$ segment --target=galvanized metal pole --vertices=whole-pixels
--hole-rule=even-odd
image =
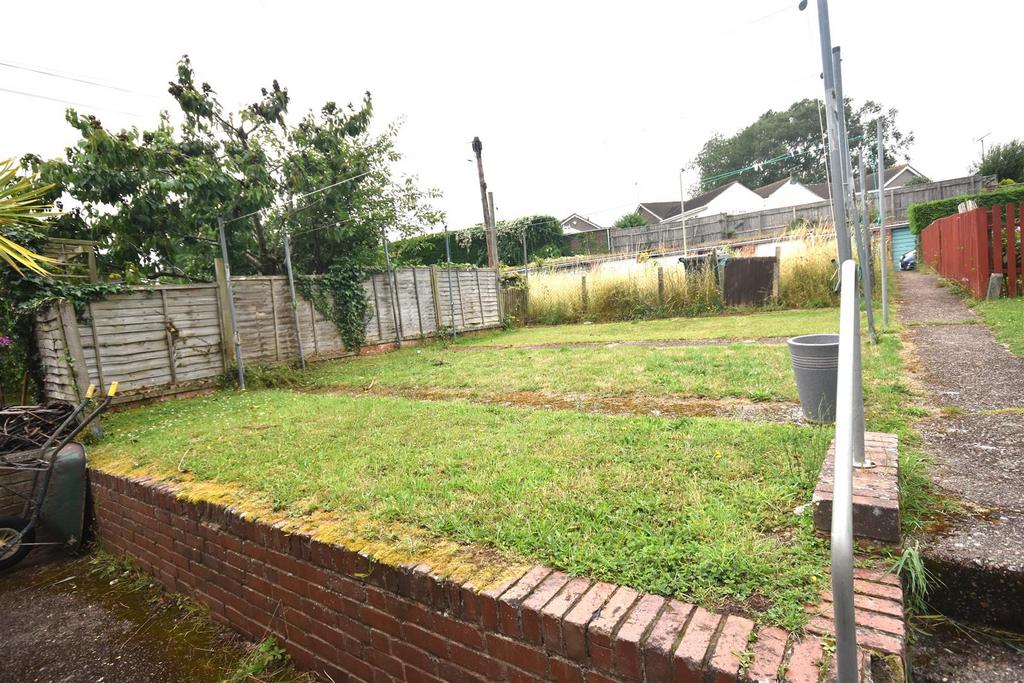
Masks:
[[[839,366],[836,400],[836,418],[833,497],[831,527],[831,575],[836,643],[837,679],[842,683],[855,683],[857,679],[857,646],[853,584],[853,521],[852,516],[854,436],[857,430],[854,412],[856,404],[855,387],[860,381],[858,369],[860,319],[856,283],[856,264],[851,260],[845,260],[841,267],[841,288]]]
[[[389,299],[392,307],[396,338],[396,346],[401,349],[402,341],[402,333],[399,308],[400,306],[397,289],[397,277],[392,268],[389,252],[388,241],[385,231],[383,235],[383,242],[389,288],[391,292]]]
[[[855,242],[857,234],[857,220],[855,196],[853,170],[849,146],[842,78],[841,48],[837,46],[832,49],[832,56],[835,91],[838,104],[838,128],[840,139],[840,150],[842,161],[841,169],[844,192],[844,202],[847,208],[848,221],[853,226]]]
[[[685,216],[685,192],[683,174],[684,169],[680,169],[679,177],[681,210],[680,215],[683,237],[683,244],[684,256],[688,254],[688,247]]]
[[[850,258],[851,254],[843,190],[842,175],[836,171],[842,167],[841,153],[836,102],[836,96],[832,63],[831,41],[827,0],[817,0],[819,31],[824,87],[824,100],[826,113],[830,163],[833,171],[831,175],[831,191],[832,211],[837,237],[837,248],[838,259],[841,264]]]
[[[865,149],[862,143],[860,148],[859,159],[859,171],[861,196],[860,201],[860,220],[863,230],[863,248],[861,269],[864,293],[866,315],[869,334],[873,343],[877,343],[877,333],[875,327],[873,313],[873,272],[870,243],[870,228],[867,207],[867,195],[868,189],[866,184],[865,161]]]
[[[289,233],[286,226],[283,232],[284,251],[285,257],[286,270],[288,281],[291,305],[295,327],[297,349],[301,368],[305,370],[306,366],[301,338],[301,330],[297,308],[297,302],[291,255]]]
[[[222,217],[218,216],[217,220],[218,224],[219,238],[225,275],[225,283],[228,297],[229,309],[238,380],[240,390],[245,390],[245,374],[241,348],[240,336],[238,330],[236,305],[234,299],[225,229],[225,225]]]
[[[457,326],[455,322],[455,311],[453,295],[452,278],[452,267],[448,227],[446,223],[444,227],[446,254],[448,277],[448,295],[450,306],[450,311],[451,333],[453,339],[457,337]]]
[[[880,230],[881,272],[882,320],[883,326],[888,327],[889,323],[888,281],[887,272],[891,262],[888,252],[888,231],[885,221],[884,178],[883,119],[879,117],[876,122],[877,134],[877,153],[876,176],[878,191],[878,217]]]
[[[524,264],[524,269],[526,282],[528,285],[529,277],[529,272],[528,261],[527,248],[526,227],[524,223],[522,234],[522,245]]]

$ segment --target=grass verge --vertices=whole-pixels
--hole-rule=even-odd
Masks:
[[[990,301],[978,301],[973,308],[992,329],[997,339],[1008,346],[1013,353],[1019,356],[1024,356],[1024,297],[1018,298],[1006,298]]]

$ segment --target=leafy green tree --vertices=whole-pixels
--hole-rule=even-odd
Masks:
[[[614,227],[619,228],[641,227],[647,224],[646,221],[637,213],[634,212],[625,214],[614,222]]]
[[[364,268],[377,262],[384,232],[407,234],[436,222],[440,215],[428,204],[438,193],[417,188],[415,178],[393,178],[392,166],[400,157],[394,146],[398,128],[389,125],[379,136],[367,132],[373,114],[369,93],[359,107],[328,102],[317,113],[309,112],[294,126],[287,123],[289,92],[274,81],[256,101],[237,112],[225,111],[211,85],[197,80],[187,55],[178,62],[176,78],[167,88],[185,119],[177,131],[164,113],[154,129],[110,131],[98,119],[69,109],[65,118],[80,133],[80,140],[60,158],[45,160],[30,154],[22,161],[54,185],[50,197],[71,207],[54,225],[55,235],[99,240],[106,261],[127,272],[137,270],[145,277],[211,278],[214,257],[219,255],[216,226],[218,217],[224,217],[233,272],[241,274],[282,272],[282,230],[286,224],[295,236],[295,261],[300,272],[323,273],[341,261]]]
[[[813,183],[824,181],[827,144],[822,135],[823,120],[819,118],[820,100],[805,99],[794,103],[785,111],[767,111],[752,123],[728,138],[718,133],[706,141],[694,162],[702,175],[697,190],[706,191],[733,180],[739,180],[752,189],[791,176],[802,182]],[[897,109],[886,109],[870,99],[856,109],[849,98],[845,103],[850,144],[856,148],[863,138],[867,147],[867,166],[874,169],[876,156],[875,133],[875,120],[882,116],[884,124],[885,166],[905,158],[914,140],[913,132],[904,133],[897,126]],[[730,173],[738,169],[746,169],[739,173]]]
[[[1018,183],[1024,182],[1024,140],[1015,139],[1007,143],[993,145],[987,152],[984,158],[972,167],[973,172],[983,175],[996,175],[999,182],[1008,179]]]

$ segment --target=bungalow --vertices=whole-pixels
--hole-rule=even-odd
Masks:
[[[560,221],[564,234],[575,234],[600,230],[605,230],[606,228],[598,224],[587,218],[583,217],[576,213],[574,213]]]
[[[791,176],[751,190],[736,180],[703,193],[685,201],[685,219],[701,215],[736,214],[816,203],[828,200],[830,196],[828,185],[824,183],[802,183]],[[656,224],[670,220],[678,220],[680,209],[680,201],[640,203],[635,211],[649,224]],[[885,170],[885,190],[906,186],[918,179],[928,182],[928,178],[907,163],[893,165]],[[877,191],[875,174],[868,174],[865,181],[869,191]]]
[[[723,213],[745,213],[763,208],[763,198],[736,180],[689,199],[685,201],[685,219],[705,214],[711,215]],[[649,224],[655,224],[678,217],[680,213],[680,201],[652,202],[638,204],[636,211]]]

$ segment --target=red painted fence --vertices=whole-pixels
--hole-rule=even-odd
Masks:
[[[1013,298],[1021,291],[1022,268],[1020,262],[1022,252],[1021,229],[1024,205],[1007,204],[977,209],[936,220],[921,232],[921,259],[945,278],[960,282],[976,297],[985,297],[990,275],[994,273],[1005,274],[1006,291]]]

